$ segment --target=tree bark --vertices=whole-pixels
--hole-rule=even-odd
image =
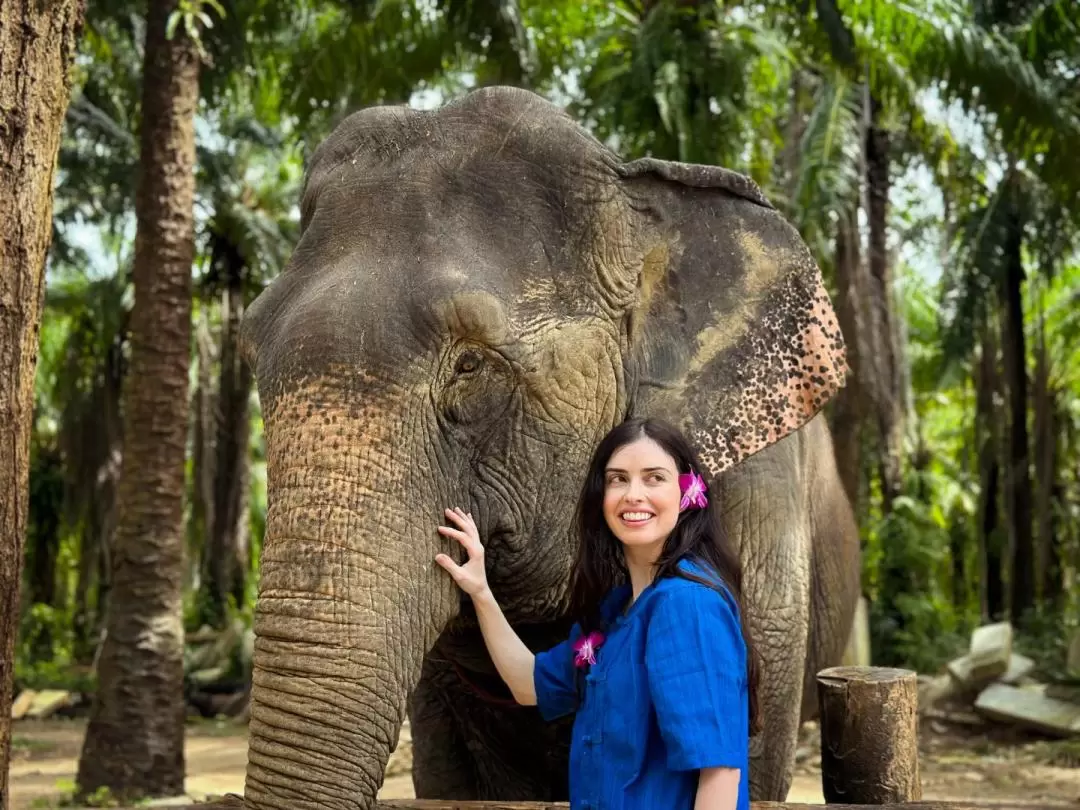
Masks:
[[[900,351],[897,338],[899,331],[893,299],[892,278],[886,241],[888,204],[890,188],[890,146],[888,132],[878,125],[881,103],[871,94],[868,99],[869,117],[865,145],[869,237],[868,256],[872,321],[871,327],[874,371],[876,419],[881,442],[881,475],[884,511],[889,512],[892,500],[900,494],[902,486],[904,400]]]
[[[980,597],[983,621],[996,621],[1003,615],[1005,605],[1002,569],[1000,513],[1000,441],[997,429],[999,417],[996,401],[1000,385],[997,364],[997,346],[991,326],[988,322],[984,327],[976,376],[976,441],[978,449],[980,492],[979,513],[979,529],[981,580],[983,585]]]
[[[836,309],[839,325],[847,346],[847,359],[851,372],[848,383],[837,396],[833,410],[834,420],[833,431],[835,456],[843,485],[856,514],[860,514],[863,427],[868,410],[863,377],[866,367],[864,360],[867,351],[866,330],[867,324],[862,312],[867,300],[867,293],[859,247],[860,241],[857,224],[857,208],[853,205],[852,210],[841,216],[837,228],[835,247],[836,284],[837,290]]]
[[[123,449],[121,403],[124,374],[124,345],[126,329],[121,329],[120,334],[114,336],[105,355],[92,371],[93,383],[87,399],[66,402],[62,422],[60,438],[67,465],[65,504],[66,518],[70,525],[80,525],[78,577],[75,591],[74,642],[76,660],[89,663],[93,658],[101,637],[109,587],[109,568],[110,550],[116,522],[116,497]]]
[[[913,671],[872,667],[836,667],[821,671],[817,678],[821,722],[822,784],[826,803],[881,804],[918,801],[922,796],[918,762],[918,693],[916,675]]]
[[[207,579],[204,573],[209,561],[209,548],[208,537],[214,521],[214,445],[216,420],[214,416],[216,396],[211,372],[214,360],[213,338],[205,308],[203,309],[195,327],[195,339],[197,370],[196,390],[193,399],[194,414],[192,460],[192,493],[189,552],[191,559],[187,587],[200,591],[205,588]]]
[[[183,628],[182,622],[184,460],[188,421],[188,376],[191,327],[191,269],[194,252],[195,135],[194,120],[198,97],[199,62],[196,47],[180,25],[169,40],[166,35],[167,20],[176,7],[176,0],[151,0],[147,14],[143,80],[140,170],[136,201],[137,227],[133,267],[135,298],[130,327],[131,364],[124,391],[124,444],[111,592],[98,674],[99,685],[79,762],[77,785],[81,796],[104,786],[124,798],[182,794],[184,782]]]
[[[1008,426],[1008,464],[1006,468],[1007,508],[1010,548],[1012,557],[1010,615],[1015,624],[1034,604],[1034,558],[1033,523],[1027,418],[1028,382],[1027,376],[1022,293],[1024,270],[1022,259],[1023,229],[1015,193],[1010,195],[1011,221],[1005,250],[1006,264],[1001,293],[1003,311],[1002,326],[1002,349],[1005,384],[1009,403]]]
[[[53,186],[62,126],[70,95],[69,69],[75,55],[85,12],[84,0],[5,0],[0,5],[0,380],[0,544],[0,807],[7,807],[13,665],[23,553],[28,514],[29,458],[39,327],[44,298],[44,270],[52,233]]]
[[[1034,391],[1035,512],[1037,524],[1037,545],[1035,551],[1034,587],[1037,598],[1050,599],[1055,594],[1051,583],[1054,568],[1052,557],[1054,541],[1053,494],[1056,479],[1055,472],[1055,397],[1049,380],[1049,365],[1043,320],[1040,313],[1038,340],[1036,351],[1036,365]]]
[[[248,565],[248,490],[249,478],[248,449],[250,428],[249,407],[253,376],[241,356],[239,346],[240,328],[244,310],[244,265],[238,255],[229,262],[228,283],[223,302],[222,332],[218,394],[214,496],[214,515],[210,538],[211,588],[222,617],[229,596],[242,606]]]

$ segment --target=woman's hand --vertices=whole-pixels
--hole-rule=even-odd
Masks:
[[[434,560],[447,571],[461,589],[475,599],[489,590],[486,574],[483,547],[480,542],[477,528],[470,513],[466,513],[456,506],[454,509],[446,509],[445,514],[458,528],[439,526],[438,530],[440,534],[457,540],[464,548],[468,556],[467,562],[458,566],[447,554],[439,553]]]

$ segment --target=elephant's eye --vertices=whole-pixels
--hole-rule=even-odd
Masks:
[[[458,358],[454,372],[455,376],[466,376],[477,372],[483,366],[483,357],[479,352],[473,351],[467,351]]]

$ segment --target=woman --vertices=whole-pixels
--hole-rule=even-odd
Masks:
[[[578,507],[579,548],[571,580],[571,612],[576,622],[567,641],[534,656],[507,623],[487,584],[483,551],[472,516],[458,508],[445,511],[457,528],[441,525],[439,532],[462,543],[469,559],[460,566],[443,553],[435,559],[472,598],[487,647],[499,673],[521,705],[535,705],[548,721],[575,712],[570,761],[570,797],[573,810],[608,808],[683,810],[748,810],[748,737],[758,729],[756,660],[743,617],[739,558],[724,535],[693,450],[676,429],[652,419],[631,419],[616,427],[601,441],[592,458]]]

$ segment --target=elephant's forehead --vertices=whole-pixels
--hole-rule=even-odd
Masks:
[[[270,376],[276,386],[320,374],[320,369],[346,365],[365,369],[377,377],[402,377],[410,367],[423,376],[453,340],[471,340],[497,347],[509,347],[533,334],[540,325],[578,317],[595,307],[580,256],[554,256],[542,239],[517,226],[515,239],[506,235],[511,226],[477,220],[473,227],[446,228],[445,223],[423,215],[404,228],[381,211],[362,227],[346,228],[331,218],[314,219],[290,268],[253,308],[260,384]],[[430,222],[430,231],[412,224]]]

